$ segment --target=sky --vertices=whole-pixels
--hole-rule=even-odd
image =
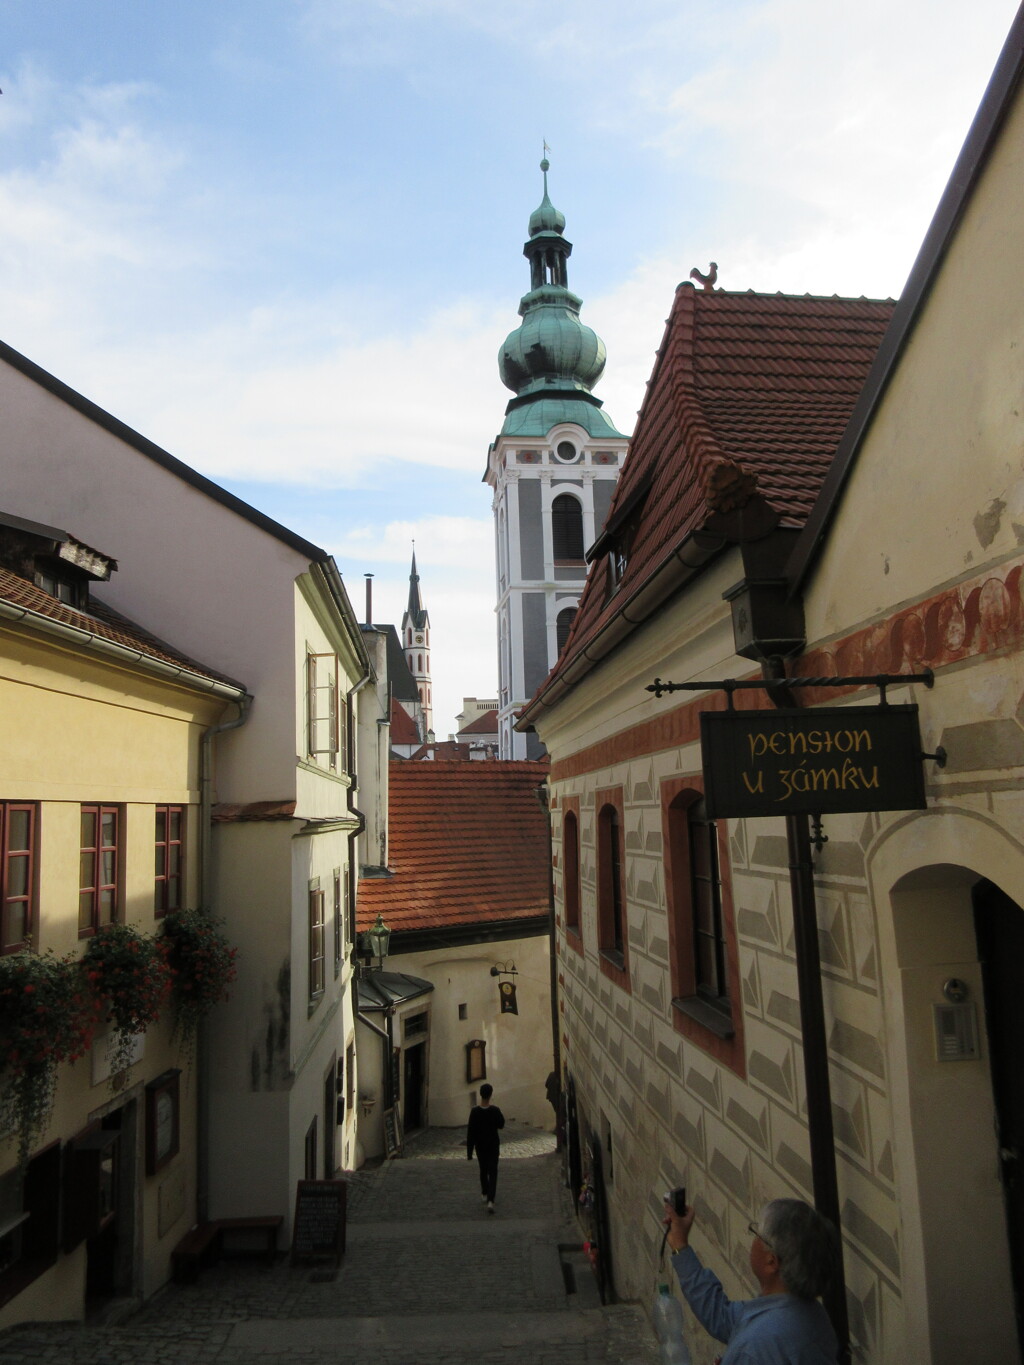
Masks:
[[[178,457],[334,555],[362,620],[365,573],[374,573],[374,619],[401,622],[413,540],[431,627],[436,735],[447,738],[464,696],[497,695],[491,495],[481,478],[509,396],[497,376],[497,354],[530,281],[521,249],[542,190],[539,160],[549,144],[551,199],[567,218],[570,287],[583,298],[582,318],[605,340],[609,363],[596,391],[619,430],[631,432],[677,283],[715,259],[721,288],[898,297],[1017,10],[1013,1],[876,0],[520,0],[515,6],[444,0],[0,0],[0,338]]]

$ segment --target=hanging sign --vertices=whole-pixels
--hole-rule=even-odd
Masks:
[[[889,706],[711,712],[701,713],[701,740],[706,809],[710,819],[802,813],[820,815],[848,812],[923,809],[926,805],[917,705],[909,704]]]
[[[518,1009],[516,997],[516,985],[510,981],[501,981],[499,985],[500,1003],[500,1014],[518,1014]]]

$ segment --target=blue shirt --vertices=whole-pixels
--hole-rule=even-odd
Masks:
[[[722,1358],[722,1365],[836,1365],[838,1347],[837,1341],[826,1311],[818,1300],[805,1300],[789,1294],[775,1294],[744,1301],[729,1301],[716,1275],[701,1264],[691,1247],[673,1254],[672,1263],[683,1293],[696,1317],[713,1337],[729,1345]]]

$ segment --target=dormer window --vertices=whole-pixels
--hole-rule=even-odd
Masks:
[[[80,610],[86,609],[88,601],[88,582],[70,574],[64,573],[50,566],[35,569],[34,581],[37,586],[64,604]]]
[[[604,556],[607,560],[606,579],[606,596],[610,597],[620,586],[625,575],[640,527],[646,500],[651,487],[649,477],[622,500],[610,516],[601,534],[588,551],[586,557],[588,563],[592,563]]]
[[[609,596],[618,589],[625,575],[630,559],[640,519],[638,508],[636,513],[625,521],[617,530],[611,541],[608,556],[608,590]]]
[[[60,529],[29,521],[0,511],[0,566],[28,581],[60,602],[79,610],[88,610],[90,583],[108,581],[118,565],[115,560],[92,549]]]

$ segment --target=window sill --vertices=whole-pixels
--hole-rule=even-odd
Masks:
[[[625,972],[626,968],[624,953],[611,949],[603,948],[599,950],[599,956],[607,962],[619,972]]]
[[[696,996],[681,998],[673,998],[672,1005],[677,1011],[698,1023],[719,1038],[730,1041],[735,1035],[735,1029],[730,1016]]]

